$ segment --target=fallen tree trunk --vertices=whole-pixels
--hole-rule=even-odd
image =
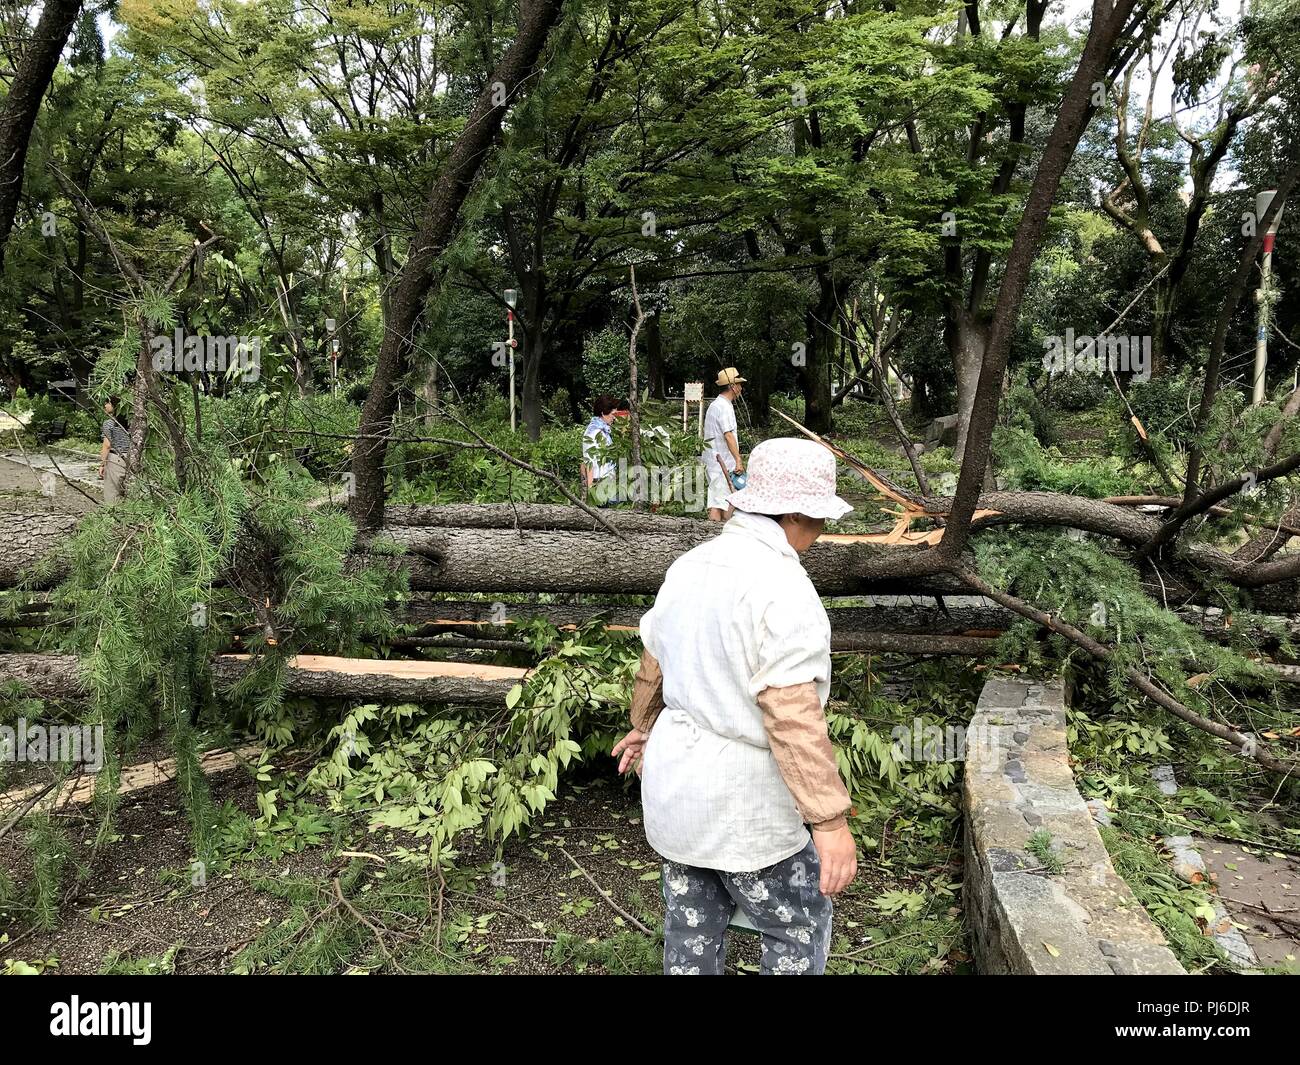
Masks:
[[[897,601],[859,606],[826,605],[831,625],[833,649],[842,650],[863,646],[876,634],[996,637],[1018,619],[1016,614],[992,602],[966,594],[960,600],[928,601],[929,597],[898,596]],[[495,603],[478,600],[440,600],[420,596],[398,606],[396,622],[417,627],[419,634],[457,634],[471,638],[511,631],[509,627],[538,617],[561,629],[575,627],[599,620],[612,629],[635,630],[648,606],[591,602],[569,603]],[[1207,639],[1222,641],[1232,635],[1239,622],[1221,608],[1187,607],[1178,612],[1182,621],[1199,629]],[[1277,645],[1284,638],[1300,641],[1300,615],[1279,615],[1269,619],[1278,626],[1277,637],[1262,642],[1265,648]]]
[[[462,592],[538,592],[616,594],[654,594],[673,560],[721,530],[716,523],[640,514],[618,514],[613,520],[630,524],[621,540],[604,530],[503,527],[517,508],[502,505],[482,508],[482,528],[395,525],[382,532],[410,553],[389,563],[407,569],[413,591]],[[968,590],[950,571],[927,568],[939,559],[932,549],[867,542],[818,542],[803,558],[803,564],[822,595],[894,594],[961,595]],[[1053,493],[991,493],[980,502],[991,511],[975,522],[980,527],[1011,524],[1073,527],[1135,546],[1150,542],[1161,523],[1116,504]],[[1193,574],[1199,569],[1251,587],[1260,571],[1214,547],[1180,541],[1170,547],[1178,557],[1144,564],[1144,583],[1150,595],[1172,608],[1209,598]],[[21,569],[57,551],[78,520],[66,515],[9,513],[0,525],[0,587],[13,586]],[[1300,580],[1293,578],[1251,589],[1256,610],[1300,614]],[[520,509],[521,522],[582,524],[592,520],[574,508],[534,506]],[[407,516],[442,520],[426,512],[443,508],[414,508]],[[62,576],[57,564],[40,584],[49,586]],[[359,558],[380,558],[362,543],[357,550]],[[947,500],[931,499],[925,505],[941,510]],[[460,508],[445,519],[470,520]],[[1297,557],[1282,556],[1293,566]]]
[[[175,758],[165,758],[122,767],[116,794],[123,795],[173,781],[177,774]],[[199,769],[205,776],[212,776],[249,763],[255,764],[262,751],[260,746],[249,744],[234,750],[218,750],[208,751],[199,756]],[[46,805],[48,809],[61,809],[71,805],[87,804],[94,799],[98,775],[90,774],[76,780],[66,791],[61,789],[54,792],[55,798]],[[31,787],[18,788],[0,795],[0,809],[11,809],[49,790],[47,786],[36,785]]]
[[[73,533],[81,520],[81,516],[62,513],[30,511],[0,511],[0,588],[16,587],[23,575],[54,554]],[[47,586],[63,578],[61,571],[53,575],[53,580],[41,583]]]
[[[717,534],[719,525],[697,521],[695,529],[683,534],[639,533],[631,543],[614,539],[608,533],[542,530],[438,528],[392,528],[384,531],[409,553],[398,563],[409,568],[411,589],[424,591],[527,592],[630,594],[657,593],[669,566],[682,554]],[[902,563],[916,557],[916,549],[873,544],[816,543],[802,558],[803,566],[823,596],[902,591],[926,594],[961,594],[961,583],[944,574],[931,579],[902,578]]]
[[[401,703],[503,705],[508,691],[527,677],[528,669],[458,662],[397,661],[341,658],[329,656],[297,656],[286,667],[284,690],[288,696]],[[88,690],[80,672],[78,658],[72,655],[0,654],[0,684],[16,682],[26,694],[47,699],[74,699],[86,697]],[[255,662],[248,655],[222,655],[213,661],[214,679],[219,691],[229,690]]]
[[[513,625],[537,618],[564,630],[597,621],[614,630],[635,631],[648,605],[618,604],[598,601],[570,603],[536,602],[508,603],[479,600],[447,600],[418,595],[393,607],[394,622],[415,628],[415,633],[388,640],[387,647],[440,646],[426,641],[431,637],[452,636],[480,642],[510,644],[479,648],[495,650],[523,650],[522,642],[510,639]],[[882,650],[871,638],[877,634],[988,637],[998,636],[1017,618],[1012,612],[976,597],[948,598],[942,606],[930,596],[898,596],[897,601],[848,606],[827,605],[834,650]],[[1220,608],[1189,606],[1177,611],[1181,619],[1211,640],[1224,641],[1232,636],[1241,623]],[[16,617],[0,620],[0,629],[48,625],[55,621],[46,602],[36,602],[20,607]],[[1276,637],[1259,636],[1261,649],[1274,650],[1284,638],[1300,642],[1300,615],[1276,615],[1269,619],[1278,629]]]
[[[539,617],[560,628],[579,626],[597,620],[614,629],[635,630],[648,607],[594,602],[567,604],[492,603],[479,601],[414,600],[402,606],[399,621],[419,626],[421,633],[457,633],[468,636],[479,636]],[[987,636],[999,634],[1015,616],[995,604],[951,606],[945,609],[933,603],[828,607],[834,641],[837,635],[851,640],[878,633],[922,635],[968,635]]]
[[[600,526],[591,516],[568,504],[461,504],[417,505],[388,505],[384,511],[384,528],[405,527],[501,529],[511,528],[541,530],[600,531]],[[608,510],[601,515],[612,527],[622,532],[671,534],[696,532],[704,522],[699,518],[675,516],[641,512]]]

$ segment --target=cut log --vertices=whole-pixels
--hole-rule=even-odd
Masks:
[[[174,757],[122,767],[117,794],[122,795],[175,780],[176,770]],[[204,752],[199,758],[200,770],[209,777],[227,771],[245,762],[257,762],[263,748],[255,745],[247,745],[235,750],[219,750]],[[55,809],[88,803],[94,798],[97,775],[83,775],[69,790],[59,790],[57,800],[48,808]],[[11,809],[30,799],[46,788],[43,784],[11,790],[0,796],[0,809]]]
[[[290,660],[285,675],[285,694],[301,697],[429,704],[501,705],[512,687],[526,678],[528,669],[472,663],[352,659],[327,656],[299,656]],[[15,681],[26,694],[49,699],[74,699],[87,694],[75,655],[8,654],[0,656],[0,684]],[[218,689],[228,689],[245,673],[254,660],[248,655],[223,655],[213,661],[214,673]]]
[[[300,697],[362,699],[366,701],[446,704],[501,705],[512,687],[526,678],[528,670],[522,668],[454,662],[375,660],[310,655],[291,658],[286,675],[285,692]],[[230,687],[252,663],[251,655],[219,656],[214,662],[214,672],[219,687]]]

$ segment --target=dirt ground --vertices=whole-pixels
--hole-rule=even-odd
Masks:
[[[597,776],[567,785],[530,837],[509,843],[499,861],[486,846],[466,847],[457,863],[461,871],[444,893],[444,920],[463,970],[527,974],[654,972],[659,967],[661,914],[659,862],[644,840],[636,792],[611,778]],[[188,821],[169,785],[124,795],[114,826],[114,840],[96,853],[90,874],[68,899],[56,931],[22,933],[0,913],[0,934],[8,930],[12,938],[0,947],[0,960],[16,959],[57,973],[92,974],[133,959],[165,959],[166,970],[178,973],[228,973],[243,949],[285,919],[291,904],[258,886],[258,878],[306,878],[326,886],[362,853],[379,869],[401,839],[355,831],[334,844],[312,847],[276,860],[241,863],[196,890],[189,885],[191,853]],[[896,884],[896,873],[866,857],[857,881],[837,903],[833,971],[859,971],[895,932],[883,925],[871,901]],[[242,768],[212,778],[213,799],[256,815],[255,787]],[[966,969],[967,955],[941,935],[930,945],[916,929],[907,934],[935,972]],[[759,942],[751,932],[731,936],[729,969],[739,974],[758,972]],[[94,824],[82,815],[67,815],[66,823],[83,860],[92,853]],[[22,853],[13,840],[0,841],[0,869],[22,876]],[[633,919],[645,923],[657,938],[634,935]]]

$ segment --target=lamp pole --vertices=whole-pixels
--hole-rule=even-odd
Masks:
[[[329,349],[330,369],[332,392],[337,395],[338,377],[339,341],[335,335],[337,322],[335,318],[327,318],[325,323],[327,332],[327,341]]]
[[[509,356],[509,398],[510,422],[511,432],[516,431],[515,363],[514,351],[518,344],[514,337],[514,310],[517,300],[517,294],[515,289],[505,289],[504,294],[504,299],[507,305],[508,338]]]
[[[1256,291],[1257,313],[1257,329],[1254,368],[1252,406],[1259,406],[1265,401],[1267,358],[1267,342],[1269,311],[1268,284],[1271,272],[1271,258],[1282,211],[1278,210],[1264,236],[1260,283]],[[1263,217],[1276,194],[1276,190],[1267,190],[1256,194],[1255,215],[1257,220]]]

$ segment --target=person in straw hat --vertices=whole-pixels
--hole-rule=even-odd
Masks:
[[[662,885],[666,908],[664,970],[668,974],[722,974],[726,928],[741,913],[761,933],[763,973],[822,974],[831,935],[832,898],[856,876],[856,846],[846,821],[850,798],[839,776],[824,714],[831,672],[829,620],[799,557],[818,539],[827,519],[838,519],[853,508],[836,495],[835,457],[813,441],[785,438],[766,441],[752,451],[747,486],[727,497],[735,512],[720,534],[681,556],[671,566],[652,608],[639,622],[644,649],[632,699],[632,730],[613,748],[621,772],[640,772],[645,832],[651,847],[664,859]]]
[[[707,480],[707,498],[708,518],[713,521],[724,521],[729,507],[725,498],[733,491],[728,479],[732,473],[744,472],[745,467],[738,444],[737,425],[734,402],[742,393],[745,380],[734,367],[728,367],[719,372],[715,383],[721,389],[706,411],[703,430],[705,448],[701,456]]]

